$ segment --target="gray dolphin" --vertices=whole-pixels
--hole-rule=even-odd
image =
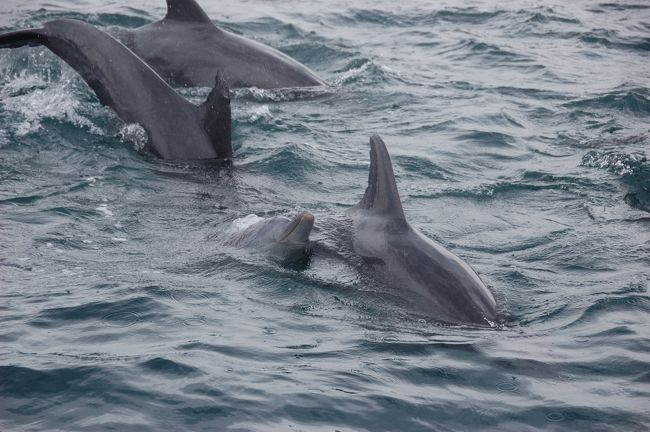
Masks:
[[[216,27],[195,0],[167,0],[168,11],[164,19],[134,30],[126,30],[117,36],[132,50],[150,65],[168,82],[174,86],[212,86],[216,71],[221,71],[229,88],[248,87],[256,87],[264,89],[292,87],[306,87],[327,85],[317,75],[305,66],[279,51],[259,43]]]
[[[309,236],[314,225],[314,215],[307,211],[303,211],[291,219],[284,216],[276,216],[264,219],[250,226],[245,229],[230,236],[223,242],[227,245],[234,246],[240,248],[253,248],[260,251],[285,254],[297,252],[306,252],[309,247]]]
[[[44,45],[76,70],[94,91],[102,104],[111,107],[121,119],[128,123],[139,123],[146,131],[149,138],[146,149],[162,159],[182,160],[228,158],[232,155],[231,136],[231,111],[227,85],[217,71],[213,70],[212,79],[216,83],[206,102],[197,107],[176,93],[161,77],[124,45],[112,37],[88,24],[79,21],[66,19],[48,22],[41,28],[19,31],[0,35],[0,48]]]
[[[485,324],[495,320],[496,312],[496,303],[493,295],[473,270],[459,258],[415,229],[406,221],[388,152],[381,138],[376,135],[370,138],[370,154],[371,162],[368,186],[361,201],[347,212],[353,224],[352,236],[353,250],[389,285],[418,312],[443,322]]]

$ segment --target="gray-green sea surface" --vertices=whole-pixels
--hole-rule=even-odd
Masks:
[[[332,85],[326,90],[278,90],[240,89],[233,92],[233,140],[235,151],[232,167],[161,162],[138,151],[146,138],[139,126],[122,124],[70,67],[44,48],[0,49],[0,431],[65,431],[646,431],[650,426],[650,162],[650,4],[643,1],[439,1],[334,0],[328,2],[240,0],[232,2],[202,0],[202,6],[217,25],[275,47],[310,67]],[[323,253],[336,242],[329,227],[362,197],[368,177],[368,136],[379,132],[389,147],[406,215],[412,225],[468,262],[495,293],[502,319],[491,328],[448,326],[412,314],[371,292],[352,267]],[[0,32],[32,27],[57,18],[78,18],[113,33],[119,27],[139,27],[164,16],[164,1],[3,0],[0,4]],[[316,214],[313,254],[308,261],[287,264],[265,254],[224,246],[221,239],[259,217],[293,214],[306,209]],[[210,89],[184,89],[179,91],[194,103],[204,100]]]

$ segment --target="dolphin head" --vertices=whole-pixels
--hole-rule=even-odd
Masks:
[[[314,215],[307,211],[303,211],[291,218],[280,216],[276,216],[260,220],[244,229],[231,235],[225,240],[225,244],[242,248],[248,248],[274,255],[284,255],[288,253],[292,254],[298,252],[304,255],[309,249],[310,242],[309,237],[314,225]]]
[[[313,227],[315,219],[313,214],[307,211],[303,211],[295,216],[290,221],[289,219],[275,240],[279,243],[294,246],[307,246],[309,241],[309,236]]]
[[[284,267],[296,270],[304,270],[309,265],[311,252],[311,246],[309,237],[313,227],[315,218],[313,214],[307,211],[302,211],[290,219],[282,216],[272,218],[267,230],[274,235],[267,245],[267,250],[280,265]]]

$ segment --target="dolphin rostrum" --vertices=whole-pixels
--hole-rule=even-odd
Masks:
[[[423,235],[407,222],[402,206],[388,152],[380,136],[375,135],[370,138],[370,152],[371,162],[368,186],[361,201],[348,211],[353,227],[352,240],[354,252],[400,297],[407,300],[417,312],[443,322],[459,323],[488,324],[496,319],[496,302],[491,292],[472,269],[458,257]]]
[[[167,14],[163,19],[134,30],[124,30],[118,36],[122,41],[173,86],[212,86],[216,71],[222,71],[226,83],[230,88],[251,87],[266,89],[292,87],[306,87],[327,85],[314,72],[290,57],[270,47],[216,27],[195,0],[167,0]]]
[[[112,108],[121,119],[128,123],[139,123],[145,130],[149,137],[146,149],[162,159],[181,160],[227,158],[232,155],[231,136],[231,114],[229,92],[223,76],[214,68],[211,80],[215,84],[205,103],[197,107],[179,95],[155,72],[142,60],[116,39],[88,24],[75,20],[66,19],[47,22],[40,28],[18,31],[0,35],[0,48],[43,45],[53,52],[76,70],[94,91],[101,103]]]

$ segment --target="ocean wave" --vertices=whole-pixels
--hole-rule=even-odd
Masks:
[[[625,36],[620,35],[616,30],[606,29],[595,29],[588,32],[580,33],[576,35],[572,35],[582,42],[600,46],[610,49],[620,49],[638,51],[650,51],[650,37],[634,36],[627,35]]]
[[[122,8],[124,13],[99,13],[95,12],[89,13],[70,10],[66,7],[58,7],[53,4],[48,4],[43,7],[30,11],[24,12],[24,14],[14,21],[13,29],[35,27],[45,22],[60,19],[73,19],[83,21],[99,27],[109,27],[113,26],[126,27],[141,27],[163,17],[156,17],[141,9],[127,6]]]
[[[582,159],[581,165],[587,167],[605,169],[619,176],[630,176],[639,173],[647,161],[645,154],[638,153],[634,154],[630,154],[614,151],[601,151],[593,150],[584,155]]]
[[[140,364],[140,367],[148,372],[153,373],[160,374],[171,377],[177,377],[179,378],[196,376],[204,374],[197,368],[187,365],[177,361],[175,361],[161,357],[156,357]]]
[[[363,85],[378,84],[389,80],[389,78],[397,76],[390,68],[380,65],[369,59],[363,58],[358,58],[348,63],[344,68],[336,71],[337,76],[332,85],[339,86],[356,84]]]
[[[536,62],[535,58],[526,53],[520,52],[516,52],[514,48],[499,46],[495,44],[482,41],[472,38],[467,38],[442,45],[436,50],[438,55],[442,55],[454,61],[466,61],[472,59],[480,61],[482,65],[490,65],[497,66],[502,65],[510,67],[523,67],[539,69],[544,69],[543,65]]]
[[[650,91],[645,88],[634,88],[630,89],[625,89],[617,90],[590,97],[578,99],[566,103],[562,106],[576,110],[614,110],[626,114],[641,117],[645,117],[650,116]]]
[[[632,11],[650,9],[650,5],[641,3],[599,3],[598,6],[601,7],[621,11],[634,10]]]
[[[469,131],[456,137],[457,140],[462,141],[477,142],[480,146],[503,148],[513,148],[516,141],[514,137],[510,135],[498,132],[480,131]]]
[[[70,325],[76,322],[89,321],[110,327],[128,327],[145,320],[158,316],[159,311],[164,310],[161,304],[147,297],[137,297],[124,300],[119,300],[111,302],[92,302],[79,305],[45,309],[40,312],[29,321],[31,326],[53,328]]]
[[[484,24],[504,13],[504,11],[484,11],[472,7],[468,8],[452,8],[434,11],[423,9],[419,9],[415,12],[411,13],[395,13],[387,10],[371,9],[352,9],[343,14],[336,15],[337,19],[342,22],[349,23],[366,23],[386,27],[406,27],[432,25],[443,22],[457,24]]]
[[[336,93],[336,89],[320,86],[319,87],[305,88],[266,89],[250,88],[235,89],[231,92],[236,99],[251,100],[257,102],[279,102],[307,100],[330,96]]]

